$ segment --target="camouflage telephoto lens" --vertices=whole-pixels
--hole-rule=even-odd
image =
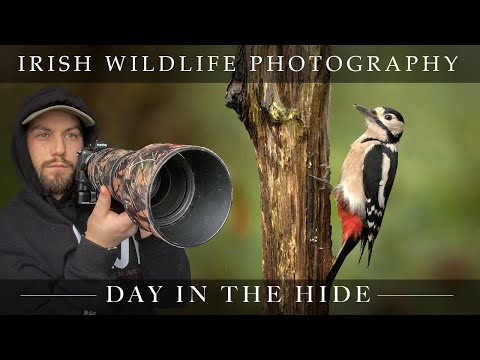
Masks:
[[[172,245],[178,247],[191,247],[200,245],[210,240],[223,226],[228,216],[232,202],[233,191],[229,171],[219,156],[209,149],[199,146],[175,144],[150,144],[136,151],[110,148],[101,150],[91,155],[87,168],[89,180],[97,192],[101,185],[105,185],[114,199],[120,202],[128,215],[136,225]]]

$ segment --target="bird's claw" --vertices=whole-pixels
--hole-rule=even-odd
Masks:
[[[324,176],[322,177],[318,177],[310,174],[308,175],[322,182],[324,184],[323,185],[320,189],[320,190],[324,190],[327,189],[331,191],[333,188],[331,184],[330,183],[330,179],[331,171],[330,167],[326,164],[320,164],[320,168],[325,168],[326,170],[326,172]]]

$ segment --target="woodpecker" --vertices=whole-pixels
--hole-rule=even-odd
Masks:
[[[371,258],[374,242],[379,232],[396,173],[398,160],[398,145],[404,129],[404,119],[398,111],[388,107],[377,107],[372,110],[357,104],[353,105],[365,118],[368,130],[353,143],[343,163],[339,183],[332,191],[337,203],[338,213],[342,226],[342,246],[329,274],[326,282],[331,285],[345,258],[360,241],[361,245],[359,263],[362,257],[366,244],[368,244],[368,267]]]

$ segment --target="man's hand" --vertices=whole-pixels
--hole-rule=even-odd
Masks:
[[[126,212],[118,214],[111,210],[111,196],[108,190],[105,186],[101,186],[99,195],[96,203],[87,223],[87,230],[85,237],[89,240],[105,248],[109,248],[117,246],[125,239],[135,234],[137,230],[137,226],[131,221]]]

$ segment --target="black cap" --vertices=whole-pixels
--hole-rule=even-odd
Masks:
[[[84,123],[85,127],[90,127],[95,125],[95,118],[84,102],[79,98],[60,86],[50,86],[40,90],[28,97],[21,108],[19,117],[23,118],[22,125],[25,125],[40,115],[48,111],[57,110],[68,112],[78,117]]]

